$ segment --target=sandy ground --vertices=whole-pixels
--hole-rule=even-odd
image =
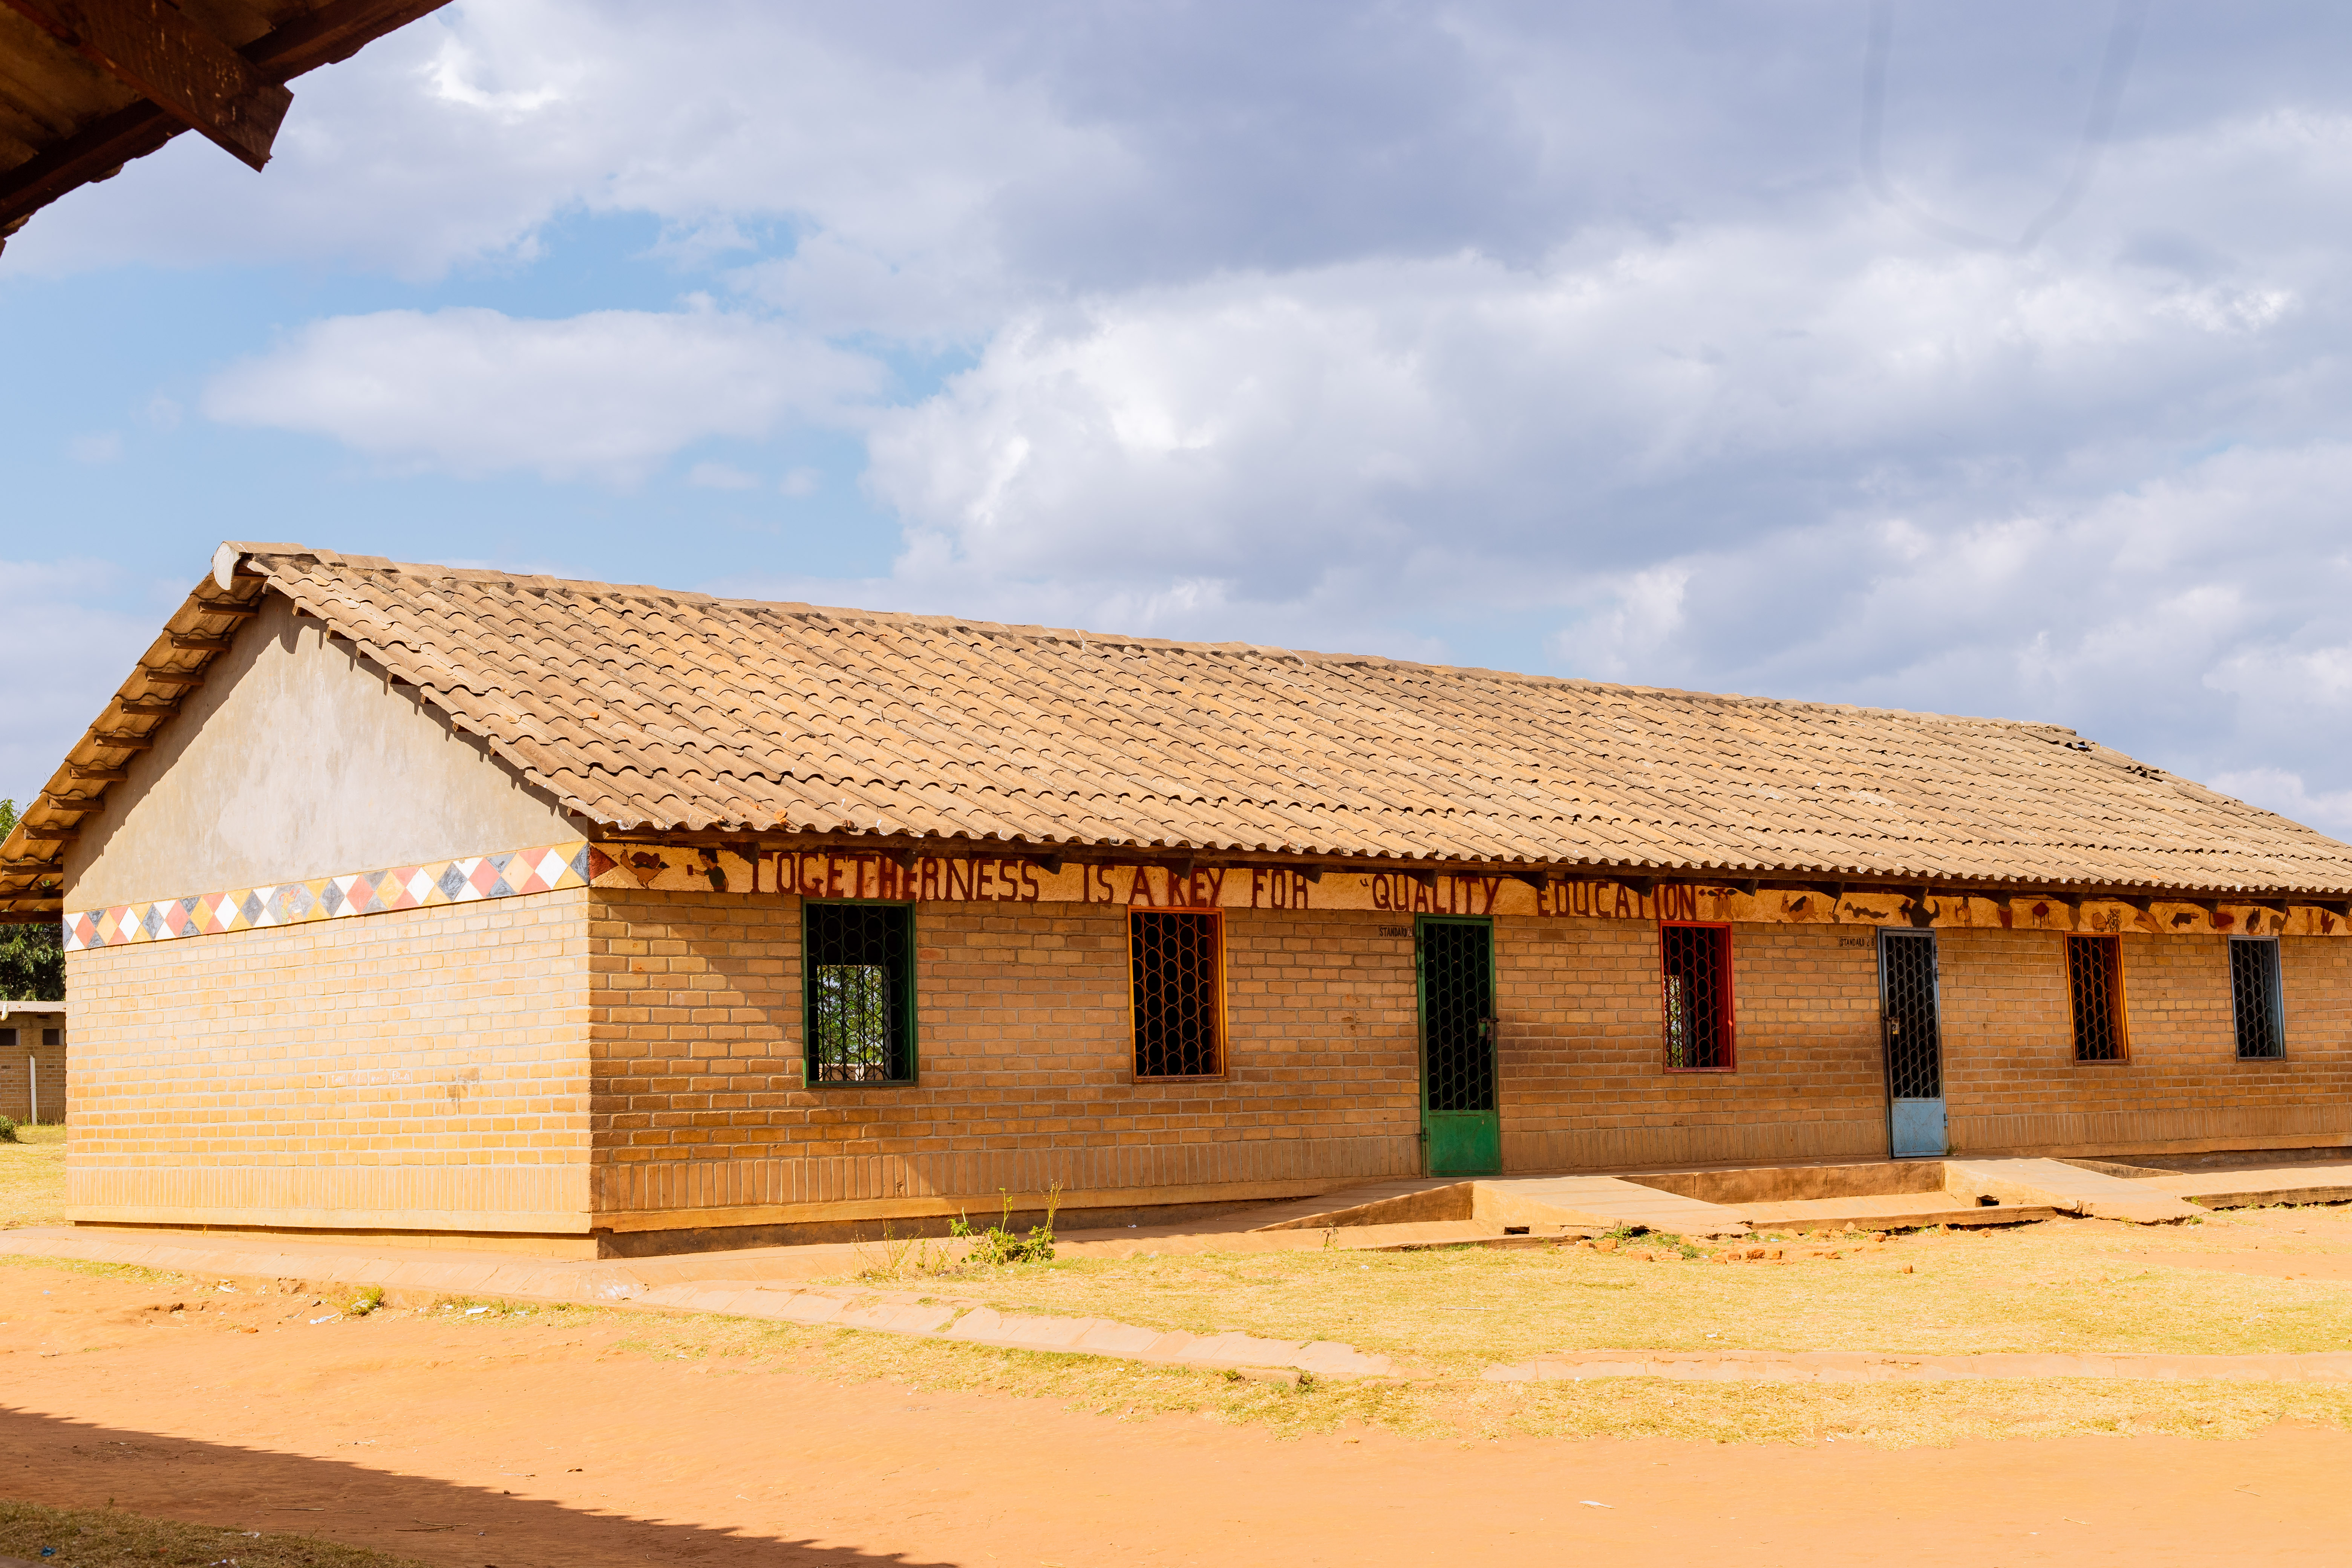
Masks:
[[[666,1360],[614,1347],[624,1328],[383,1317],[312,1324],[327,1309],[22,1268],[0,1274],[0,1474],[10,1495],[53,1506],[117,1506],[231,1528],[295,1530],[447,1564],[527,1568],[686,1563],[714,1564],[1475,1563],[1930,1564],[2308,1563],[2340,1560],[2352,1514],[2352,1434],[2284,1429],[2233,1444],[2136,1436],[1886,1451],[1853,1445],[1784,1447],[1606,1442],[1418,1445],[1379,1436],[1286,1441],[1190,1417],[1125,1423],[1008,1395],[943,1394]],[[152,1310],[175,1298],[206,1309],[173,1314]]]

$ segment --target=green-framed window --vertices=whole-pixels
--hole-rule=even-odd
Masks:
[[[806,1081],[812,1086],[905,1084],[916,1079],[914,909],[912,905],[872,902],[809,902],[803,905]]]

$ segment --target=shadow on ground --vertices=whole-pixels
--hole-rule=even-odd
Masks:
[[[643,1519],[329,1460],[159,1436],[0,1408],[0,1489],[12,1500],[72,1509],[116,1508],[152,1516],[239,1530],[302,1534],[440,1564],[483,1568],[641,1568],[647,1563],[799,1568],[891,1564],[900,1568],[944,1568],[899,1555],[817,1545],[806,1540]]]

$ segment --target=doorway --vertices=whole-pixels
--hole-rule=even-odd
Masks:
[[[1423,1126],[1427,1173],[1433,1175],[1492,1174],[1500,1171],[1493,932],[1487,920],[1424,916],[1417,920],[1416,946],[1423,1057]]]
[[[1942,1158],[1948,1151],[1941,1060],[1937,939],[1932,931],[1881,931],[1879,940],[1882,1021],[1889,1106],[1890,1152],[1894,1158]]]

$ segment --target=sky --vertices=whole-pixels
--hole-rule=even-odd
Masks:
[[[257,174],[193,134],[42,211],[0,254],[1,795],[31,795],[226,538],[762,597],[1393,656],[1626,682],[2045,721],[2352,837],[2352,11],[2315,4],[1779,2],[1775,4],[838,4],[464,0],[297,82],[273,163]]]

